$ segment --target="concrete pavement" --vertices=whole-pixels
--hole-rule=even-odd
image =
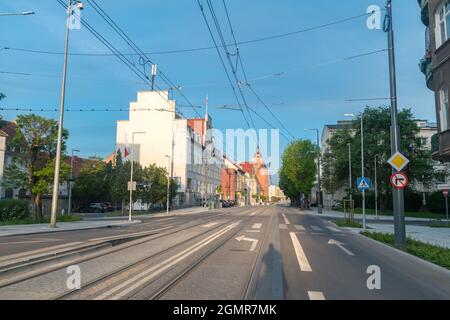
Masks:
[[[318,300],[329,299],[450,299],[450,272],[444,269],[335,225],[325,219],[285,206],[262,206],[260,207],[233,208],[168,217],[148,218],[140,224],[114,229],[102,229],[111,233],[103,237],[152,231],[152,235],[141,239],[134,245],[118,246],[94,257],[76,262],[81,271],[82,289],[67,293],[66,282],[68,276],[65,267],[40,274],[29,279],[0,288],[0,299],[53,299],[64,294],[64,299],[292,299]],[[11,255],[23,254],[32,249],[35,243],[20,244],[21,241],[32,241],[31,236],[13,236],[14,243],[5,246],[14,249]],[[97,230],[59,234],[72,237],[69,241],[90,241]],[[8,256],[0,252],[0,258],[7,261]]]
[[[431,219],[419,218],[410,218],[406,217],[406,231],[407,237],[430,244],[447,248],[450,248],[450,228],[433,228],[426,225],[414,225],[413,222],[429,222]],[[373,232],[378,232],[388,234],[394,234],[393,217],[387,216],[380,216],[378,220],[372,215],[366,215],[367,223],[367,227]],[[336,211],[324,210],[323,214],[319,216],[316,210],[311,211],[305,211],[304,214],[308,215],[317,216],[325,218],[344,218],[344,214]],[[361,220],[363,215],[355,215],[356,219]],[[348,228],[356,232],[360,232],[360,229],[352,228]]]

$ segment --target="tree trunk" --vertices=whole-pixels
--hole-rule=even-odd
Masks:
[[[42,213],[41,198],[39,194],[32,194],[32,216],[34,220],[38,221],[42,219]]]

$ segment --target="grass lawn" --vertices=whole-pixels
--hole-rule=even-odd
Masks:
[[[450,228],[450,224],[446,224],[448,223],[446,222],[442,221],[444,222],[434,224],[430,224],[429,227],[434,228]]]
[[[444,219],[446,215],[429,212],[405,212],[405,216],[408,217],[420,218],[437,219]],[[393,215],[393,212],[391,211],[382,212],[378,211],[378,215],[391,216]],[[375,215],[375,209],[367,208],[366,209],[366,214],[373,215]],[[355,208],[355,214],[362,214],[362,208]],[[344,213],[344,209],[340,208],[336,210]]]
[[[450,270],[450,249],[429,244],[408,238],[407,239],[406,248],[406,252],[433,263],[437,265],[441,266]],[[394,235],[390,234],[386,234],[370,232],[366,232],[360,233],[366,236],[377,241],[387,244],[394,247],[395,242]]]
[[[41,221],[37,221],[31,218],[21,219],[10,220],[4,221],[0,221],[0,225],[22,225],[33,224],[46,223],[50,223],[50,217],[44,217]],[[57,222],[72,222],[81,221],[84,219],[80,216],[76,215],[66,215],[62,216],[57,216]]]
[[[343,219],[339,219],[335,221],[336,225],[340,227],[360,228],[363,228],[363,225],[355,221],[353,222],[348,221],[348,220]]]

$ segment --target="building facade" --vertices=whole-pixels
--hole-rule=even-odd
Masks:
[[[450,0],[418,0],[421,10],[422,21],[427,28],[425,34],[425,54],[420,63],[420,69],[425,74],[427,87],[435,93],[435,105],[437,117],[438,129],[438,133],[433,136],[432,141],[432,153],[434,159],[441,161],[450,162],[450,117],[449,100],[450,78]]]
[[[152,164],[166,168],[178,185],[177,195],[173,205],[178,206],[189,206],[206,204],[207,199],[217,198],[217,189],[221,183],[221,171],[223,167],[223,152],[215,147],[214,139],[211,135],[212,119],[207,115],[203,118],[185,119],[176,111],[176,101],[170,99],[168,91],[142,91],[137,93],[137,100],[130,103],[129,120],[117,121],[116,149],[121,151],[122,155],[127,155],[126,160],[135,161],[145,167]]]

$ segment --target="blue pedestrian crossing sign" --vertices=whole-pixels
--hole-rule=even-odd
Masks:
[[[357,187],[359,191],[366,190],[370,190],[371,184],[371,179],[366,177],[363,178],[361,177],[357,179]]]

